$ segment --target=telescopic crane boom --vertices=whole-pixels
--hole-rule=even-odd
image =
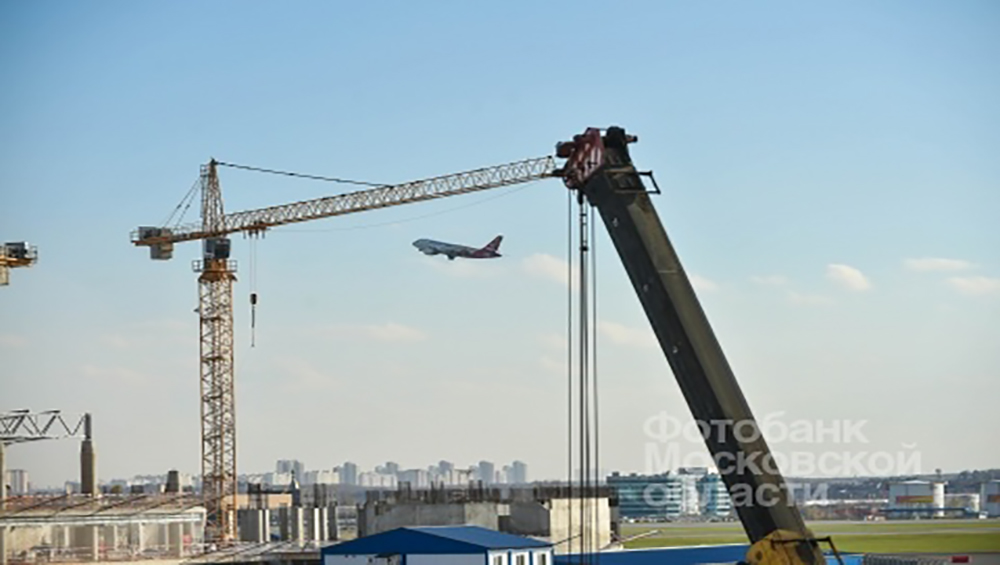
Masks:
[[[599,212],[662,349],[731,495],[739,517],[752,544],[746,560],[752,565],[767,563],[818,565],[825,562],[816,540],[806,527],[694,291],[629,155],[628,145],[638,140],[619,127],[610,127],[605,134],[593,127],[569,142],[557,144],[557,156],[568,159],[560,174],[568,188],[579,191]]]

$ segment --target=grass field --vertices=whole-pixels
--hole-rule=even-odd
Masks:
[[[1000,552],[1000,520],[971,520],[963,521],[871,522],[820,522],[808,524],[817,536],[831,535],[839,551],[852,553],[871,552],[885,553],[896,552]],[[735,543],[748,543],[741,526],[734,523],[714,523],[701,525],[655,524],[624,524],[622,534],[626,537],[657,529],[656,534],[626,543],[628,548],[638,548]]]

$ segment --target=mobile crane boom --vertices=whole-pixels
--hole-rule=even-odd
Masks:
[[[746,560],[751,563],[825,564],[825,559],[799,513],[706,316],[629,155],[628,144],[638,139],[613,126],[603,135],[594,127],[570,141],[557,145],[557,156],[568,159],[560,173],[567,187],[576,190],[598,210],[668,362],[730,493],[748,494],[733,502],[752,546]]]

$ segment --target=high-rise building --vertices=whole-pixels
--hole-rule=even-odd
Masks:
[[[528,483],[528,475],[527,464],[519,460],[512,463],[512,477],[510,477],[510,482],[517,484],[524,484]]]
[[[430,478],[428,472],[422,469],[412,469],[408,470],[400,471],[396,476],[398,479],[399,484],[408,483],[411,488],[426,488],[430,486]]]
[[[513,468],[509,465],[504,465],[496,474],[496,482],[502,484],[508,484],[512,483]]]
[[[286,473],[290,474],[294,473],[295,477],[298,481],[302,481],[305,469],[303,464],[297,460],[277,460],[275,471],[280,474]]]
[[[443,475],[446,475],[450,473],[455,469],[454,464],[450,462],[445,460],[441,460],[438,464],[438,472]]]
[[[389,461],[383,465],[379,465],[375,467],[374,472],[379,474],[395,476],[398,475],[400,468],[399,464],[395,462]]]
[[[301,485],[326,484],[340,484],[340,473],[338,469],[331,470],[326,469],[322,470],[306,471],[301,481]]]
[[[396,488],[398,485],[397,477],[395,475],[391,475],[375,472],[363,472],[358,474],[358,485],[367,487],[382,488]]]
[[[9,469],[6,473],[4,484],[9,488],[8,494],[16,496],[29,494],[30,490],[30,485],[27,471],[19,469]]]
[[[343,484],[348,485],[358,485],[358,467],[355,463],[349,462],[345,462],[341,467],[341,479]]]
[[[479,479],[485,484],[493,484],[495,481],[495,467],[494,463],[487,461],[480,461],[478,465],[479,475]]]

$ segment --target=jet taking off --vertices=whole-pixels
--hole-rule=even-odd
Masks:
[[[496,258],[501,257],[498,249],[502,240],[503,235],[499,235],[484,247],[479,249],[471,247],[425,239],[420,239],[413,242],[414,247],[426,255],[432,255],[443,254],[448,256],[449,260],[453,260],[457,257],[470,258]]]

